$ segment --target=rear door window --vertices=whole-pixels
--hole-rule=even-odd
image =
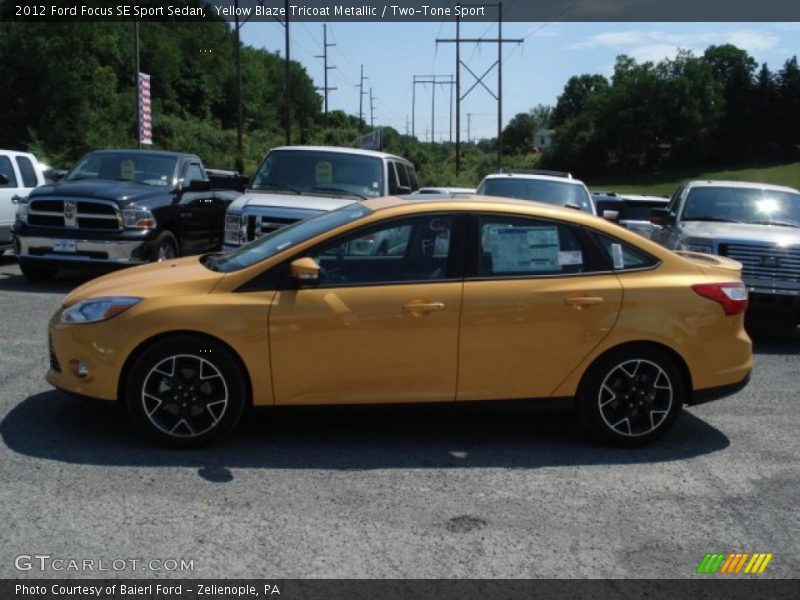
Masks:
[[[36,172],[32,163],[27,157],[21,156],[15,158],[23,181],[23,187],[28,188],[32,188],[37,187],[38,183]]]

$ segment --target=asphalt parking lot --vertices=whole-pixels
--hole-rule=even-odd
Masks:
[[[69,276],[38,286],[25,281],[12,257],[0,257],[0,577],[137,576],[368,578],[691,577],[706,552],[773,552],[774,557],[763,577],[796,577],[800,570],[800,511],[796,510],[800,480],[800,330],[787,321],[762,318],[749,322],[756,353],[752,383],[738,395],[685,411],[675,429],[657,445],[637,450],[608,449],[590,443],[568,413],[514,410],[309,409],[254,412],[226,443],[198,451],[164,450],[142,443],[117,411],[75,401],[51,389],[43,378],[47,366],[46,323],[64,295],[86,278]],[[193,572],[19,572],[14,557],[40,553],[67,559],[192,559]]]

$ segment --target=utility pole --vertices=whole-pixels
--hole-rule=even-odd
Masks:
[[[375,109],[374,102],[377,98],[373,96],[372,92],[372,88],[370,86],[370,114],[371,120],[370,124],[373,129],[374,129],[374,111]]]
[[[328,66],[328,48],[336,45],[337,44],[327,42],[327,25],[323,23],[323,54],[314,56],[317,58],[323,58],[324,78],[324,86],[315,88],[324,92],[324,110],[326,126],[328,125],[328,114],[329,110],[328,105],[328,92],[337,89],[336,87],[328,87],[328,71],[337,67],[333,66]]]
[[[359,128],[361,128],[364,122],[363,115],[363,97],[365,93],[363,85],[365,80],[368,80],[369,78],[364,76],[364,67],[363,62],[360,66],[360,80],[358,85],[359,89]]]
[[[460,171],[460,104],[479,83],[491,96],[497,100],[498,109],[497,140],[497,164],[498,170],[502,165],[502,48],[504,43],[523,43],[523,39],[502,38],[502,1],[495,4],[472,5],[464,4],[455,5],[459,7],[479,6],[496,7],[498,12],[498,35],[496,39],[486,38],[460,38],[460,17],[456,16],[456,39],[437,39],[436,43],[454,43],[456,47],[456,156],[455,162],[457,175]],[[478,76],[460,59],[460,47],[462,43],[482,44],[487,43],[496,43],[498,47],[498,59],[482,75]],[[462,96],[460,92],[460,73],[462,65],[476,80]],[[493,70],[496,65],[498,68],[497,93],[493,92],[482,80]]]
[[[290,40],[289,11],[289,0],[285,0],[284,4],[285,12],[284,24],[285,34],[285,72],[284,109],[286,124],[286,145],[291,145],[291,90],[290,67]]]
[[[451,100],[450,107],[450,134],[452,142],[452,87],[454,84],[452,75],[414,75],[412,81],[412,137],[415,136],[415,95],[416,85],[421,84],[432,84],[431,115],[431,131],[434,132],[435,122],[435,89],[436,85],[449,85],[451,90],[450,96]]]
[[[468,144],[471,143],[471,119],[472,113],[467,113],[467,140]]]

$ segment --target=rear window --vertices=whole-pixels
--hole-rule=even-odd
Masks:
[[[574,206],[586,212],[593,213],[592,201],[583,185],[552,180],[505,177],[485,179],[476,193],[485,195],[537,201],[562,206]]]
[[[658,264],[658,259],[635,247],[605,234],[595,232],[595,235],[604,251],[608,263],[612,265],[615,271],[643,269],[652,267]]]

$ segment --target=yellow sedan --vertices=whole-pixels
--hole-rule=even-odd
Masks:
[[[602,440],[633,446],[656,440],[673,425],[683,407],[731,394],[747,384],[752,364],[751,343],[742,325],[748,296],[741,282],[739,263],[717,256],[674,253],[606,221],[577,211],[538,203],[475,196],[458,198],[384,198],[358,203],[287,226],[230,254],[183,258],[125,270],[86,283],[69,294],[50,322],[50,384],[73,394],[126,403],[134,424],[155,440],[183,447],[216,440],[234,429],[248,405],[318,405],[390,403],[455,403],[504,400],[562,399],[573,404],[588,430]]]

